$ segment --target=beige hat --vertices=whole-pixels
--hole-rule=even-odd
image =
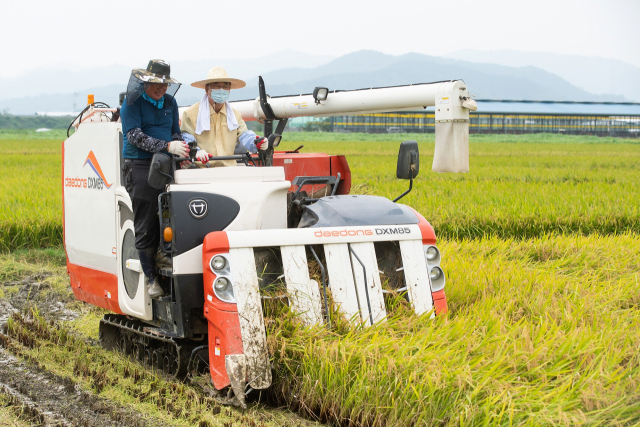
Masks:
[[[191,86],[204,89],[207,84],[217,82],[231,82],[231,89],[237,89],[245,87],[246,83],[242,80],[229,77],[226,71],[223,67],[218,66],[209,70],[207,77],[207,79],[195,82],[191,84]]]

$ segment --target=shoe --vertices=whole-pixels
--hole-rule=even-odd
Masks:
[[[172,259],[167,256],[163,254],[159,249],[155,256],[155,260],[156,268],[160,269],[164,269],[171,270],[172,268]]]
[[[164,296],[164,292],[160,285],[156,282],[154,281],[153,283],[147,284],[147,291],[149,295],[152,299],[160,298],[160,297]],[[147,281],[148,279],[144,280]]]

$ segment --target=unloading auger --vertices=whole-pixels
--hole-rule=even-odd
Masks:
[[[330,299],[345,317],[366,327],[386,320],[383,285],[404,293],[417,315],[446,312],[445,278],[433,228],[416,210],[396,202],[410,191],[419,170],[418,143],[409,140],[400,145],[396,177],[410,180],[410,189],[392,201],[379,196],[350,195],[351,172],[344,156],[277,150],[287,120],[292,117],[342,115],[424,109],[435,105],[436,141],[433,170],[437,172],[468,172],[468,136],[469,110],[476,106],[462,80],[346,91],[333,91],[320,87],[310,94],[269,98],[260,77],[260,98],[232,103],[246,121],[264,121],[270,149],[262,157],[240,154],[224,158],[237,160],[238,167],[175,170],[175,161],[160,153],[153,157],[149,182],[166,190],[159,196],[160,248],[172,261],[171,268],[159,269],[159,281],[167,296],[154,300],[148,298],[135,246],[132,206],[121,175],[123,134],[115,109],[104,105],[90,104],[72,124],[77,130],[63,144],[63,207],[64,239],[70,283],[76,298],[111,311],[100,323],[100,339],[105,348],[118,349],[170,375],[183,376],[190,369],[209,370],[215,390],[226,393],[226,402],[244,406],[246,392],[269,387],[272,382],[264,319],[263,290],[281,282],[289,305],[305,325],[327,325]],[[310,266],[315,265],[320,273],[312,278]]]

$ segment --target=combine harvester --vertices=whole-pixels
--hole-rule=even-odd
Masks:
[[[261,288],[284,279],[288,305],[309,326],[330,323],[327,292],[345,317],[366,327],[385,320],[386,314],[382,283],[405,294],[417,315],[446,312],[445,282],[433,227],[414,209],[395,202],[409,192],[419,171],[418,143],[411,141],[401,143],[396,177],[410,180],[409,189],[393,201],[378,196],[350,195],[351,175],[345,156],[276,151],[288,118],[307,116],[314,117],[423,109],[435,105],[436,143],[433,170],[437,172],[468,172],[468,139],[469,109],[476,109],[462,80],[348,91],[332,91],[317,87],[312,95],[267,97],[261,77],[259,99],[232,103],[246,121],[263,121],[270,148],[263,156],[240,154],[215,159],[236,159],[239,167],[228,167],[175,170],[177,160],[161,153],[154,156],[148,183],[165,190],[158,199],[162,251],[172,259],[172,268],[159,270],[160,282],[167,296],[156,300],[149,299],[134,242],[132,203],[121,181],[123,131],[115,110],[101,103],[91,103],[72,124],[77,130],[63,144],[63,171],[64,239],[70,283],[76,298],[111,311],[100,323],[100,341],[105,348],[118,349],[170,375],[182,378],[197,360],[207,360],[214,387],[228,403],[245,406],[245,395],[254,389],[267,389],[272,381],[266,338]],[[309,264],[317,264],[321,272],[321,284],[310,278]],[[280,121],[274,133],[273,121]]]

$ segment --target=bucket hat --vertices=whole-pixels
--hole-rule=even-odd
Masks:
[[[146,69],[136,69],[132,70],[132,75],[136,77],[139,80],[146,83],[157,83],[180,84],[178,81],[170,77],[170,64],[162,59],[157,59],[150,60]]]
[[[224,68],[220,66],[218,66],[209,70],[208,74],[206,79],[194,82],[190,85],[197,88],[205,89],[206,85],[210,83],[221,82],[231,82],[231,89],[237,89],[245,87],[246,83],[242,80],[234,78],[230,78]]]
[[[162,59],[157,59],[150,60],[146,69],[133,69],[127,86],[126,95],[126,101],[129,106],[134,103],[144,90],[144,83],[150,83],[169,84],[166,94],[174,97],[181,85],[176,79],[171,78],[170,73],[170,64]]]

